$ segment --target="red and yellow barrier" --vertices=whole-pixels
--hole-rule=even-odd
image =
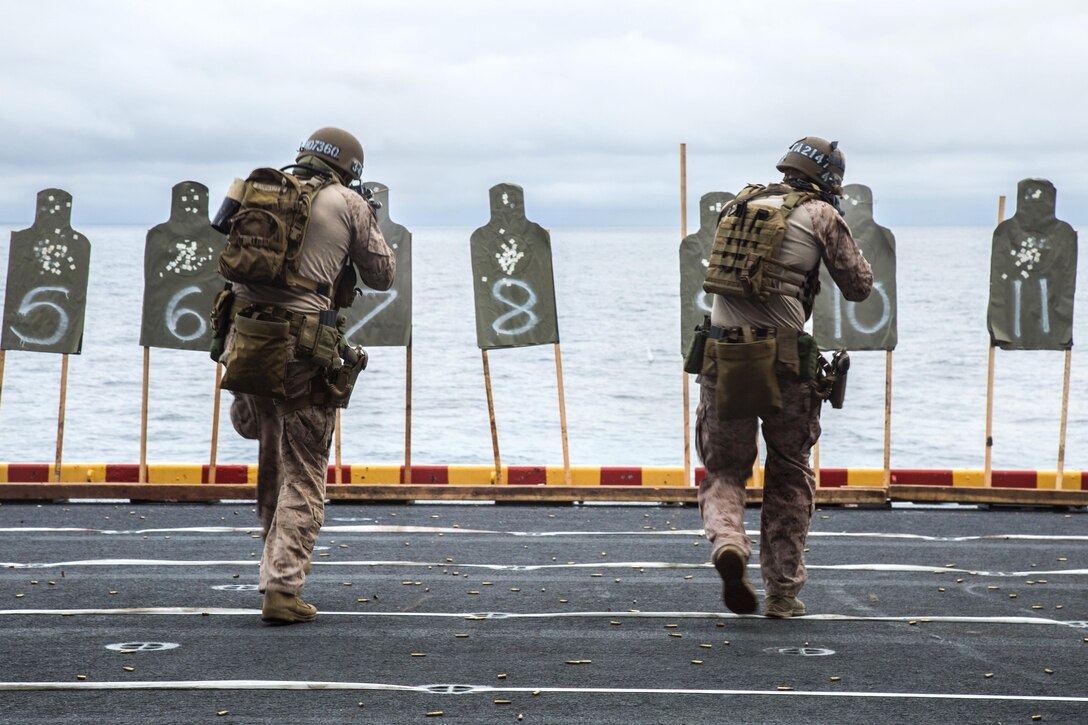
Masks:
[[[695,468],[695,485],[686,485],[681,467],[584,466],[571,468],[571,484],[567,486],[562,466],[503,466],[501,485],[497,484],[493,467],[478,465],[414,465],[407,482],[403,465],[343,465],[340,472],[341,485],[335,484],[335,469],[328,468],[328,497],[342,501],[478,500],[482,501],[561,502],[586,500],[694,503],[706,470]],[[889,488],[883,488],[884,470],[875,468],[821,469],[816,501],[821,504],[885,505],[890,501],[1063,506],[1088,506],[1088,472],[1064,471],[1060,488],[1056,484],[1056,470],[992,471],[992,486],[985,487],[983,471],[960,469],[892,469]],[[52,500],[121,498],[137,500],[190,501],[254,498],[257,467],[251,464],[218,465],[213,474],[206,464],[152,464],[147,467],[147,483],[140,483],[138,464],[64,464],[58,480],[53,480],[53,465],[43,463],[0,464],[0,499]],[[763,492],[749,481],[748,502],[760,503]]]
[[[340,472],[343,484],[368,485],[395,485],[399,484],[465,486],[496,486],[494,467],[478,465],[412,465],[410,482],[404,480],[405,468],[400,465],[343,465]],[[139,483],[138,464],[84,464],[70,463],[62,465],[59,480],[51,480],[53,465],[44,463],[0,463],[0,483]],[[575,466],[571,468],[571,485],[577,487],[615,487],[686,488],[682,467]],[[984,488],[984,471],[969,469],[891,469],[891,486],[947,488]],[[208,484],[211,478],[210,466],[203,464],[150,464],[147,468],[148,485],[171,484]],[[1055,470],[994,470],[992,474],[992,489],[1058,490]],[[824,489],[847,488],[882,488],[883,470],[878,468],[829,468],[820,470],[820,487]],[[563,466],[515,466],[503,466],[503,486],[566,486]],[[215,484],[255,484],[257,468],[255,464],[226,464],[215,467]],[[1088,491],[1088,472],[1065,470],[1061,490]],[[700,466],[694,470],[695,485],[705,478],[705,470]],[[335,481],[335,469],[329,466],[328,483]]]

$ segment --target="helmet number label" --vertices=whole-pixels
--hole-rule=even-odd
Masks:
[[[827,158],[825,154],[812,146],[801,142],[796,142],[789,150],[809,158],[824,168],[827,168]]]
[[[339,147],[333,144],[317,139],[311,138],[302,145],[300,150],[312,152],[326,155],[332,158],[339,158],[341,152]]]

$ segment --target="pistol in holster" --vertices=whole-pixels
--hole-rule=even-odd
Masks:
[[[339,350],[343,363],[338,367],[328,371],[326,391],[328,398],[325,404],[330,407],[347,408],[351,396],[360,373],[366,368],[368,361],[368,353],[359,346],[353,347],[345,345]]]
[[[684,358],[684,372],[691,374],[699,374],[703,366],[705,351],[710,325],[710,318],[705,316],[703,322],[695,327]]]
[[[314,380],[317,389],[313,391],[313,403],[330,407],[347,408],[351,396],[360,373],[366,368],[368,361],[368,353],[359,346],[351,347],[342,333],[346,318],[339,315],[337,309],[323,311],[318,315],[322,328],[337,331],[330,363],[326,364],[324,376]]]
[[[841,348],[833,356],[830,362],[820,356],[819,361],[819,369],[817,375],[817,395],[823,400],[829,401],[834,409],[841,409],[844,403],[850,360],[848,352]]]

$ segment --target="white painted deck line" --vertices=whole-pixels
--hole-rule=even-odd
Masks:
[[[189,680],[183,681],[93,682],[0,682],[0,691],[44,691],[143,690],[356,690],[405,692],[446,695],[534,693],[677,695],[753,696],[766,697],[818,697],[884,699],[956,700],[1003,702],[1070,703],[1088,703],[1087,696],[1011,695],[996,695],[969,693],[937,693],[788,690],[680,689],[652,688],[561,687],[536,686],[532,687],[509,687],[456,685],[465,689],[455,693],[441,692],[446,685],[410,686],[378,683],[331,681],[221,680]]]
[[[323,534],[344,533],[425,533],[493,535],[535,538],[611,536],[706,536],[702,529],[610,531],[509,531],[452,527],[370,525],[326,525],[322,527]],[[946,537],[904,533],[864,532],[841,532],[811,531],[808,538],[846,538],[908,540],[949,543],[991,541],[1088,542],[1088,535],[1062,535],[1000,534]],[[114,536],[125,536],[184,533],[240,533],[251,534],[259,531],[259,526],[236,527],[191,527],[136,529],[108,529],[65,527],[12,527],[0,528],[0,533],[91,533]],[[759,530],[747,530],[746,535],[758,537]]]
[[[319,617],[405,618],[449,618],[479,620],[600,618],[619,619],[738,619],[765,618],[761,615],[739,615],[726,612],[696,612],[670,611],[654,612],[632,611],[579,611],[514,613],[489,611],[457,612],[321,611]],[[928,624],[933,623],[959,623],[1066,627],[1078,629],[1088,629],[1088,621],[1066,621],[1040,617],[996,617],[923,615],[901,616],[869,616],[826,614],[813,614],[786,621],[878,622]],[[138,607],[134,608],[33,609],[16,609],[0,610],[0,616],[119,616],[142,615],[259,616],[262,610],[255,608],[190,607]]]
[[[663,562],[609,562],[546,564],[532,565],[393,560],[369,560],[327,561],[317,560],[314,567],[384,567],[446,569],[481,569],[493,571],[529,571],[575,569],[711,569],[711,563]],[[952,573],[983,577],[1014,578],[1048,576],[1088,576],[1088,569],[1037,569],[1008,572],[909,564],[864,563],[831,565],[806,564],[808,570],[937,573]],[[255,560],[188,560],[111,558],[46,562],[0,562],[0,569],[48,569],[52,568],[148,566],[159,567],[211,567],[215,566],[254,567],[260,563]],[[758,570],[759,562],[751,562],[748,567]]]

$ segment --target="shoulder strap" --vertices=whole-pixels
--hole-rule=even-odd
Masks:
[[[774,260],[767,260],[765,264],[766,268],[764,274],[792,286],[796,290],[791,295],[801,300],[805,308],[806,320],[811,315],[812,301],[819,290],[819,261],[814,269],[807,272]],[[815,193],[797,190],[787,193],[779,212],[786,218],[790,215],[794,208],[810,199],[819,197]]]
[[[323,296],[331,298],[332,287],[327,283],[321,283],[302,276],[296,272],[298,259],[301,255],[309,222],[313,200],[322,189],[337,182],[331,175],[316,174],[302,182],[302,190],[299,200],[299,208],[291,228],[288,232],[288,249],[295,249],[293,257],[288,258],[285,270],[285,280],[288,285],[300,287]]]
[[[797,191],[793,191],[786,195],[782,208],[783,212],[787,215],[797,206],[804,202],[813,198],[817,198],[816,194],[809,192]]]
[[[735,200],[740,201],[749,199],[752,197],[760,194],[766,190],[766,186],[759,184],[747,184],[737,196]]]
[[[740,207],[740,215],[744,215],[747,201],[753,198],[764,194],[766,190],[766,186],[759,184],[748,184],[740,191],[736,197],[725,204],[719,213],[717,223],[720,224],[723,218],[731,214],[734,209]]]

